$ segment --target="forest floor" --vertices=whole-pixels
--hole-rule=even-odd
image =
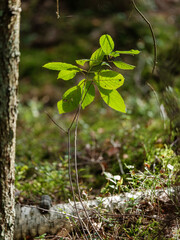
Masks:
[[[135,190],[142,191],[160,189],[180,185],[180,157],[177,152],[177,132],[172,129],[172,123],[169,119],[162,101],[162,86],[158,78],[158,71],[166,69],[169,74],[165,74],[163,81],[167,82],[170,75],[173,79],[171,87],[179,105],[180,70],[178,50],[180,45],[178,38],[180,22],[177,7],[172,16],[170,9],[164,9],[154,10],[152,6],[148,11],[144,3],[144,11],[154,27],[158,50],[158,67],[154,77],[151,73],[153,62],[153,42],[147,25],[133,13],[117,13],[106,16],[95,16],[88,12],[70,17],[62,17],[60,22],[56,23],[56,18],[49,14],[46,20],[44,16],[45,12],[37,11],[35,2],[40,1],[34,1],[27,15],[25,2],[24,7],[22,26],[22,53],[20,71],[20,93],[19,116],[17,128],[16,175],[16,201],[22,204],[38,205],[41,195],[48,194],[52,199],[54,204],[66,202],[73,197],[70,188],[68,169],[68,152],[67,145],[68,139],[53,122],[54,121],[67,130],[75,114],[59,115],[56,105],[62,94],[72,83],[58,81],[55,73],[51,73],[41,68],[45,63],[53,61],[62,61],[74,64],[76,58],[89,58],[91,51],[97,48],[97,40],[102,33],[109,32],[115,39],[116,44],[121,46],[122,50],[137,49],[141,50],[141,54],[137,57],[127,57],[123,60],[136,65],[136,69],[130,73],[123,71],[126,81],[120,92],[124,98],[127,108],[127,113],[123,114],[113,111],[102,102],[98,94],[94,103],[81,112],[79,121],[77,154],[79,175],[79,183],[82,195],[86,199],[93,199]],[[130,239],[134,240],[145,239],[169,239],[176,240],[180,239],[180,198],[176,201],[168,197],[162,199],[145,199],[137,206],[131,205],[125,213],[116,212],[102,220],[94,223],[104,239]],[[72,178],[75,179],[74,160],[74,128],[73,126],[71,137]],[[42,236],[38,239],[82,239],[73,237],[73,232],[70,236]],[[74,189],[78,188],[74,182]]]

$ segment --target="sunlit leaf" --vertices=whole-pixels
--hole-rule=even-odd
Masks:
[[[104,89],[100,87],[98,87],[100,94],[105,103],[110,107],[118,111],[123,112],[125,113],[126,111],[126,107],[124,101],[121,96],[118,92],[117,90],[110,90]]]
[[[96,84],[101,87],[105,89],[110,89],[108,90],[116,89],[123,85],[124,81],[124,77],[119,73],[111,70],[102,70],[101,72],[96,74],[94,78]]]
[[[84,66],[85,63],[90,61],[90,59],[78,59],[80,60],[76,60],[76,63],[82,66]]]
[[[60,100],[57,104],[58,109],[60,114],[70,112],[76,109],[76,107],[77,109],[81,99],[81,88],[79,86],[75,86],[71,88],[66,91],[63,96],[62,100]]]
[[[119,181],[118,179],[117,185],[120,186],[123,184],[123,179],[122,177]]]
[[[117,68],[118,67],[119,69],[128,70],[132,70],[136,67],[134,66],[121,61],[113,61],[113,62]]]
[[[110,64],[107,62],[103,62],[102,61],[101,66],[106,66],[110,68],[112,68]]]
[[[43,67],[51,70],[55,70],[59,71],[64,70],[71,70],[69,69],[74,70],[81,70],[76,66],[71,64],[60,62],[50,62],[52,63],[48,63],[43,66]]]
[[[114,47],[114,42],[111,36],[107,34],[101,36],[99,41],[100,43],[100,45],[105,54],[107,55],[113,51]]]
[[[69,80],[75,77],[75,76],[78,71],[76,70],[64,70],[60,71],[58,75],[58,79],[60,79],[60,78],[64,80]]]
[[[90,64],[90,67],[98,65],[101,63],[104,57],[104,53],[102,49],[100,48],[96,50],[91,56],[89,66]]]
[[[124,54],[136,55],[140,53],[140,51],[138,50],[134,50],[132,49],[128,51],[115,51],[115,53]]]
[[[94,86],[91,81],[87,81],[83,80],[79,83],[80,89],[81,87],[82,103],[82,107],[83,109],[87,106],[92,103],[95,97],[95,90]]]
[[[112,52],[108,55],[111,57],[118,57],[120,54],[116,52]]]

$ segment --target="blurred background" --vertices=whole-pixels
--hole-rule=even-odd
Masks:
[[[158,64],[154,75],[151,74],[153,65],[153,40],[146,22],[140,17],[130,1],[124,0],[119,1],[113,0],[93,0],[89,1],[79,0],[60,0],[60,19],[56,15],[56,1],[46,0],[22,0],[21,32],[21,55],[19,93],[19,114],[17,132],[16,175],[17,201],[35,203],[41,194],[48,194],[52,196],[55,202],[66,201],[71,195],[69,185],[67,163],[67,136],[62,133],[48,117],[47,112],[60,126],[67,129],[73,118],[73,113],[59,115],[56,106],[66,89],[78,82],[78,78],[68,81],[57,79],[57,72],[41,68],[45,63],[59,61],[75,64],[75,59],[89,58],[94,50],[99,47],[99,37],[105,33],[110,34],[114,40],[116,50],[122,50],[139,49],[141,53],[135,56],[124,56],[121,60],[136,66],[135,71],[121,71],[125,78],[125,84],[120,88],[120,92],[123,97],[127,107],[127,114],[116,112],[105,105],[97,94],[95,102],[82,111],[79,122],[78,139],[78,165],[80,173],[80,184],[82,189],[92,196],[99,194],[107,193],[107,183],[104,172],[109,172],[114,175],[121,174],[126,184],[126,177],[129,173],[129,165],[134,166],[134,171],[143,170],[146,163],[151,167],[155,163],[161,170],[167,162],[177,167],[179,159],[178,136],[179,126],[180,48],[180,0],[141,0],[135,1],[138,7],[151,23],[156,37],[158,56]],[[72,161],[73,157],[73,133],[72,135]]]

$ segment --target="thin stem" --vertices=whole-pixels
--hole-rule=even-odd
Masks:
[[[72,127],[77,117],[78,111],[79,110],[77,110],[73,119],[68,129],[68,131],[71,130]]]
[[[79,221],[83,231],[85,238],[85,239],[89,240],[88,239],[85,232],[83,224],[85,222],[82,222],[82,220],[79,214],[76,203],[75,195],[73,185],[72,178],[71,163],[71,153],[70,148],[71,150],[70,139],[70,130],[68,130],[68,163],[69,177],[70,185],[73,196],[73,199],[75,208],[78,218]],[[86,226],[85,224],[85,226],[88,231],[88,228]]]
[[[84,230],[84,225],[85,227],[88,232],[88,234],[90,234],[88,228],[82,220],[79,214],[76,203],[75,198],[75,196],[72,180],[71,163],[71,159],[70,158],[71,154],[70,149],[71,149],[70,144],[70,129],[68,129],[68,131],[65,130],[55,122],[51,116],[46,112],[47,115],[54,124],[63,132],[67,134],[68,134],[68,165],[69,177],[70,185],[73,197],[74,204],[75,208],[78,218],[79,221],[81,226],[86,240],[88,240],[88,239]]]
[[[54,119],[48,114],[50,113],[45,112],[51,121],[63,132],[67,134],[68,134],[68,132],[60,126],[60,125],[56,123]]]
[[[101,240],[103,239],[101,237],[95,228],[94,227],[92,223],[88,213],[83,203],[81,196],[80,188],[79,184],[79,180],[77,164],[77,135],[78,125],[79,117],[82,105],[83,102],[90,87],[92,83],[91,83],[88,88],[83,98],[80,103],[76,116],[75,134],[75,138],[74,141],[75,148],[74,153],[75,151],[74,162],[75,168],[76,182],[78,193],[79,199],[84,211],[87,218],[93,229]],[[83,88],[82,93],[82,97],[83,95],[84,90],[85,86],[85,82]],[[90,234],[90,237],[92,240],[91,236]]]
[[[68,130],[72,130],[71,129],[77,117],[79,110],[79,108],[78,108],[72,121],[68,129]],[[90,88],[90,86],[91,86],[93,81],[91,81],[90,85],[89,85],[87,90],[81,102],[81,106],[82,104],[83,103],[86,96]],[[82,95],[83,97],[83,92],[84,90],[83,88]]]
[[[152,75],[154,72],[155,68],[157,64],[157,47],[155,35],[151,24],[148,20],[142,13],[138,8],[136,5],[134,0],[131,0],[132,3],[135,9],[138,13],[144,20],[148,25],[150,29],[152,35],[154,48],[154,59],[153,64]]]

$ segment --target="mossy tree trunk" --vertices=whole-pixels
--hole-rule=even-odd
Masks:
[[[19,33],[20,11],[20,0],[0,0],[0,240],[13,240],[14,222],[15,215],[14,202],[14,174],[15,144],[16,130],[17,108],[17,90],[19,73],[18,69],[19,61]]]

